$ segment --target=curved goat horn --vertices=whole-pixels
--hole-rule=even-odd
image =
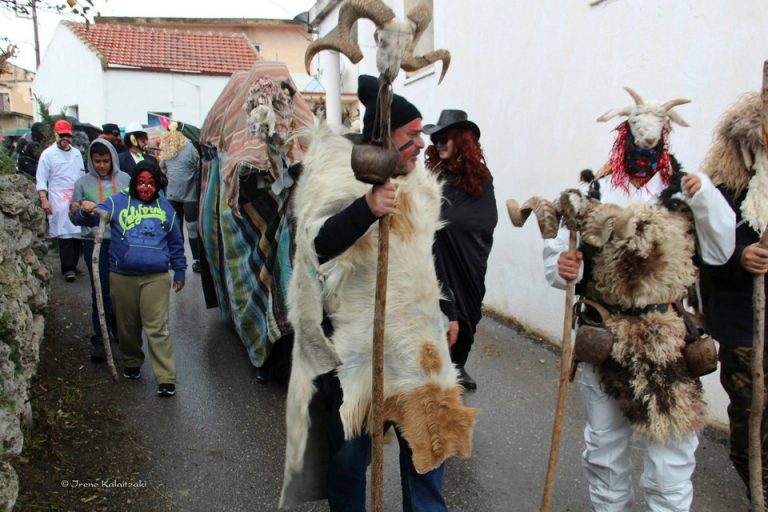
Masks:
[[[517,227],[522,227],[532,211],[536,215],[539,227],[543,238],[547,239],[556,237],[558,229],[559,220],[557,212],[554,205],[550,201],[534,195],[523,204],[522,208],[518,208],[518,203],[512,199],[507,200],[506,204],[509,215],[513,225]]]
[[[581,231],[582,239],[588,244],[595,247],[602,247],[610,238],[613,233],[616,219],[622,212],[622,208],[616,205],[606,203],[598,206],[589,213]]]
[[[689,103],[691,102],[691,100],[685,99],[674,99],[666,102],[662,104],[663,108],[668,111],[674,107],[677,106]]]
[[[623,87],[630,95],[634,100],[636,105],[636,106],[640,106],[644,105],[644,101],[640,95],[635,91],[631,88],[627,86]]]
[[[684,127],[688,127],[690,125],[674,110],[669,110],[668,109],[667,114],[670,120],[675,123],[679,125]]]
[[[418,4],[407,13],[406,17],[415,24],[415,28],[413,40],[409,49],[416,45],[420,37],[432,21],[432,11],[430,7],[424,4]]]
[[[632,106],[626,106],[607,111],[607,112],[597,118],[597,122],[605,122],[617,116],[628,116],[632,114],[633,108]]]
[[[451,58],[448,50],[443,49],[439,49],[420,56],[412,56],[402,62],[401,67],[403,70],[409,72],[416,71],[425,67],[438,61],[442,61],[442,69],[438,84],[441,83],[449,67]]]
[[[419,4],[408,12],[406,16],[415,26],[413,38],[406,51],[400,68],[407,72],[412,72],[423,68],[439,60],[443,63],[440,77],[438,83],[441,83],[445,75],[450,64],[450,54],[447,50],[439,49],[428,53],[422,56],[415,56],[414,53],[419,40],[423,33],[432,21],[432,9],[428,6],[423,4]]]
[[[613,230],[618,239],[626,239],[631,237],[635,234],[637,226],[637,222],[632,210],[625,209],[617,215],[614,224]]]
[[[360,18],[366,18],[372,21],[377,27],[381,27],[394,18],[395,14],[390,7],[380,0],[346,0],[342,5],[339,12],[338,27],[339,37],[324,37],[314,41],[309,45],[305,53],[305,68],[310,74],[310,65],[313,58],[319,51],[331,49],[344,54],[351,62],[356,64],[362,60],[363,55],[358,45],[351,38],[352,25]]]

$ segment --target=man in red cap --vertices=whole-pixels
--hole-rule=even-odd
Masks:
[[[77,274],[83,273],[76,268],[82,251],[81,228],[71,223],[68,214],[75,183],[84,173],[83,159],[79,151],[72,149],[72,126],[66,119],[59,119],[54,125],[55,143],[43,151],[39,160],[36,176],[36,188],[39,194],[41,206],[48,216],[50,236],[58,241],[61,271],[67,282],[73,282]]]

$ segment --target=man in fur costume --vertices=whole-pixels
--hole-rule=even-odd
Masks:
[[[552,286],[564,288],[567,280],[577,279],[577,292],[608,307],[611,320],[604,324],[615,340],[610,357],[600,366],[582,363],[580,387],[587,418],[583,464],[588,481],[592,510],[603,512],[632,511],[633,491],[630,455],[630,441],[634,430],[639,433],[646,449],[644,468],[640,481],[648,511],[688,511],[694,493],[690,479],[695,466],[694,454],[698,444],[697,429],[704,406],[697,379],[680,374],[681,345],[672,351],[660,351],[657,339],[665,346],[670,345],[664,340],[682,338],[682,321],[662,321],[661,314],[667,315],[673,295],[653,285],[643,291],[644,280],[661,279],[672,282],[670,262],[655,253],[654,243],[662,243],[666,240],[678,246],[677,252],[690,261],[676,268],[685,270],[668,292],[673,292],[683,282],[693,281],[694,269],[690,262],[694,249],[694,242],[684,225],[670,222],[667,226],[654,220],[654,210],[637,206],[656,203],[673,178],[667,139],[671,121],[686,125],[668,104],[646,103],[628,88],[637,105],[611,111],[598,120],[604,121],[618,114],[630,117],[616,128],[617,136],[606,171],[588,188],[598,192],[602,202],[625,207],[633,214],[637,235],[627,240],[614,240],[603,248],[603,253],[585,266],[583,251],[568,252],[568,230],[562,227],[556,238],[545,242],[544,257],[546,277]],[[684,176],[678,196],[692,211],[700,256],[709,263],[725,262],[733,249],[733,215],[724,199],[705,175],[694,173]],[[644,252],[643,268],[621,268],[622,256],[629,251]],[[654,375],[659,381],[621,378],[623,371]],[[668,378],[663,371],[649,372],[654,364],[662,364],[672,369]],[[656,402],[666,394],[676,406],[668,409]],[[650,130],[639,114],[648,114],[658,130]],[[621,401],[617,389],[622,381],[626,383]],[[658,413],[679,414],[686,417],[659,417]],[[685,411],[686,400],[694,411],[693,417]],[[679,390],[685,393],[685,398],[674,396]],[[619,373],[608,379],[608,370]],[[629,403],[640,406],[637,410],[627,407]],[[634,327],[621,330],[620,325]]]
[[[730,459],[749,490],[748,423],[752,397],[751,357],[753,332],[753,313],[752,296],[754,275],[764,275],[768,269],[768,250],[761,248],[757,243],[768,222],[768,162],[762,137],[761,118],[761,99],[757,91],[743,95],[724,114],[715,130],[713,145],[704,162],[704,169],[728,201],[736,215],[735,252],[724,265],[703,267],[707,329],[720,344],[719,357],[721,363],[720,380],[730,399],[728,410],[730,425]],[[768,445],[765,441],[768,425],[764,411],[761,430],[763,442],[763,474],[764,490],[768,481]]]
[[[421,113],[403,97],[394,94],[391,109],[392,140],[400,155],[395,178],[383,185],[373,187],[357,181],[349,164],[353,143],[322,126],[315,130],[303,162],[304,172],[298,182],[295,198],[297,233],[294,266],[289,292],[289,317],[295,329],[293,364],[287,400],[287,443],[284,482],[280,507],[292,507],[302,502],[327,498],[332,511],[364,511],[366,496],[366,471],[371,443],[367,425],[371,406],[373,310],[377,264],[378,218],[391,213],[384,372],[385,421],[393,425],[399,444],[404,511],[437,511],[446,509],[442,491],[445,459],[450,456],[469,457],[476,410],[465,407],[455,368],[451,363],[446,336],[448,325],[439,308],[440,290],[433,263],[432,246],[439,219],[441,192],[438,182],[417,159],[424,143],[421,137]],[[374,77],[360,76],[358,94],[365,107],[363,142],[373,141],[378,84]]]

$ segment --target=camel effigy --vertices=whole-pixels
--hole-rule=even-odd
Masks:
[[[222,319],[231,319],[253,365],[262,368],[276,342],[290,338],[294,332],[288,321],[285,303],[293,250],[293,237],[288,215],[293,185],[304,149],[298,138],[292,138],[298,131],[313,124],[313,115],[297,91],[286,66],[280,62],[258,61],[250,71],[235,72],[207,115],[200,136],[203,158],[199,228],[204,258],[203,279],[207,306],[219,307]]]

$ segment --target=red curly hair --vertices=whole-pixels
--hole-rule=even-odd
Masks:
[[[471,195],[477,196],[482,193],[484,181],[492,181],[492,176],[487,167],[481,146],[473,131],[469,129],[457,129],[449,128],[437,133],[444,134],[452,140],[454,151],[449,160],[442,161],[434,144],[430,145],[426,150],[426,167],[436,173],[443,172],[442,164],[446,166],[456,177],[456,185]]]

